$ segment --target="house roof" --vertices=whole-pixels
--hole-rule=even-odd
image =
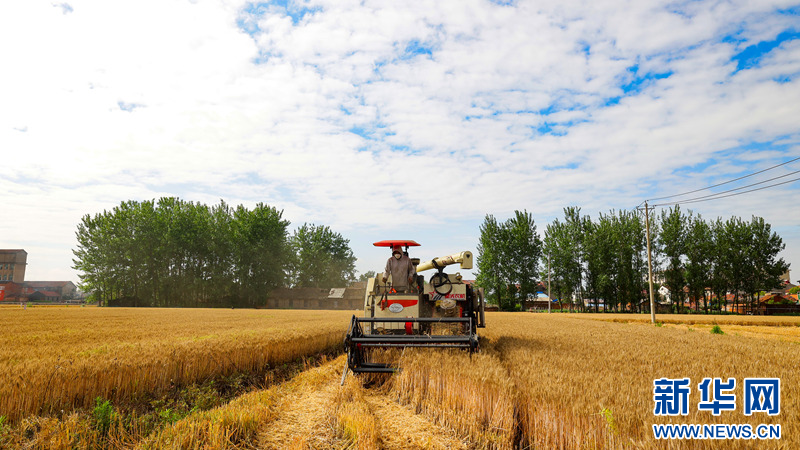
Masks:
[[[55,286],[62,287],[68,284],[75,284],[70,281],[26,281],[24,284],[29,287],[38,288]]]
[[[789,302],[794,303],[795,299],[785,295],[781,294],[767,294],[759,299],[759,303],[762,304],[766,303],[770,301],[775,302]]]

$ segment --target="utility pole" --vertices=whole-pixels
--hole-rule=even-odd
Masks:
[[[651,314],[651,321],[654,325],[656,323],[655,314],[655,310],[653,286],[652,260],[651,257],[651,239],[650,235],[649,212],[648,202],[646,200],[645,203],[646,229],[647,243],[648,273],[649,287],[649,294]]]
[[[548,300],[548,313],[551,313],[551,303],[552,303],[550,295],[551,295],[550,286],[551,279],[550,272],[550,255],[548,252],[548,294],[547,292]]]

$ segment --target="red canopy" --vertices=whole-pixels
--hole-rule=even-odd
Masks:
[[[383,241],[375,242],[373,245],[377,247],[384,247],[405,246],[413,247],[416,246],[420,246],[420,244],[412,240],[385,240]]]

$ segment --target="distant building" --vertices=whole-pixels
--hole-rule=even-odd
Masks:
[[[36,291],[28,295],[28,301],[33,302],[38,301],[43,302],[47,302],[52,303],[61,301],[61,297],[58,293],[50,291]]]
[[[764,315],[787,314],[793,314],[800,313],[800,306],[793,297],[787,295],[775,294],[768,294],[760,298],[755,313]]]
[[[75,284],[69,281],[31,281],[23,283],[26,294],[31,294],[38,291],[41,292],[56,293],[58,296],[58,300],[69,299],[74,298],[76,294],[77,288]],[[50,294],[48,297],[52,297]]]
[[[12,282],[20,284],[24,282],[25,272],[27,261],[27,251],[20,249],[0,249],[0,282]]]
[[[4,282],[0,280],[0,305],[3,302],[12,303],[23,302],[27,302],[28,298],[27,294],[23,294],[23,285],[9,281]]]

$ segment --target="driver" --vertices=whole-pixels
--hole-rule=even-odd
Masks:
[[[392,257],[389,258],[386,264],[385,271],[381,280],[385,283],[391,274],[394,289],[399,292],[407,291],[409,287],[413,285],[415,273],[414,265],[409,257],[402,252],[400,246],[394,246],[392,252]]]

